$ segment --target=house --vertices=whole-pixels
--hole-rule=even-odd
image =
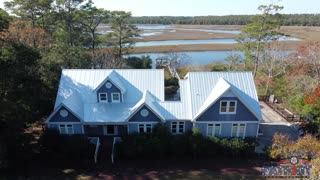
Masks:
[[[62,134],[85,134],[89,136],[122,136],[130,133],[139,132],[143,132],[147,133],[152,132],[153,127],[159,123],[164,123],[173,134],[181,134],[191,130],[193,128],[198,128],[204,136],[239,137],[256,137],[258,133],[259,123],[262,118],[261,112],[253,79],[251,72],[189,72],[183,79],[179,81],[181,101],[165,101],[164,96],[164,72],[162,69],[142,70],[131,69],[111,70],[106,69],[102,70],[84,69],[64,69],[62,73],[55,103],[54,110],[47,119],[46,123],[49,128],[56,128]]]

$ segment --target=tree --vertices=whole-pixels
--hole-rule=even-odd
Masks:
[[[312,177],[318,179],[319,175],[320,161],[320,142],[317,138],[310,135],[307,135],[301,138],[296,141],[290,141],[288,135],[275,134],[273,138],[273,141],[272,146],[270,152],[270,156],[275,159],[287,159],[292,157],[296,157],[302,159],[306,159],[311,160],[312,168]]]
[[[242,59],[241,55],[237,54],[232,52],[231,54],[227,56],[224,60],[227,62],[228,66],[228,71],[238,70],[240,69],[240,65],[242,61]]]
[[[113,31],[108,34],[109,39],[113,42],[114,46],[114,52],[116,56],[117,59],[118,57],[121,61],[123,55],[128,53],[134,44],[134,42],[131,38],[138,36],[138,31],[137,27],[130,23],[129,21],[131,17],[131,13],[130,12],[118,11],[112,11],[111,14],[111,30]]]
[[[2,9],[0,7],[0,32],[1,32],[8,28],[9,27],[10,19],[11,19],[8,13]]]
[[[32,28],[36,28],[36,23],[38,19],[45,17],[43,16],[51,10],[51,5],[53,2],[53,0],[13,0],[4,3],[6,8],[8,8],[11,12],[19,17],[23,20],[30,20],[31,22]],[[45,20],[41,21],[44,23]]]
[[[55,17],[55,25],[54,36],[56,40],[57,43],[72,46],[78,46],[82,45],[83,39],[82,29],[78,23],[77,16],[78,9],[79,9],[84,0],[56,0],[55,7],[55,12],[56,10]]]
[[[272,80],[272,79],[285,73],[286,71],[288,54],[284,52],[281,52],[281,49],[280,44],[275,42],[276,43],[269,44],[267,48],[265,49],[267,49],[262,56],[261,60],[262,70],[266,75],[267,77],[267,81],[265,87],[265,95],[268,95],[269,87],[269,85]]]
[[[70,46],[56,46],[58,47],[53,47],[47,51],[42,53],[42,58],[40,62],[40,70],[41,78],[48,88],[48,94],[50,94],[49,98],[50,97],[53,104],[55,95],[57,91],[58,86],[61,72],[62,69],[70,69],[74,68],[85,69],[91,67],[90,56],[86,50],[80,47]]]
[[[252,23],[247,24],[242,30],[242,31],[238,38],[238,42],[240,43],[240,49],[241,49],[247,52],[246,56],[246,60],[253,61],[253,76],[256,77],[257,72],[259,64],[259,61],[261,57],[261,53],[264,49],[264,47],[268,42],[277,40],[282,34],[277,31],[280,27],[281,23],[281,15],[277,13],[284,8],[274,4],[270,4],[268,5],[260,5],[258,8],[262,13],[253,17],[252,19]],[[251,52],[254,52],[254,56],[252,56]]]
[[[102,21],[106,21],[108,19],[109,15],[109,11],[107,11],[103,9],[99,9],[93,6],[93,2],[90,0],[86,3],[86,4],[82,6],[80,10],[78,12],[78,21],[84,28],[85,32],[89,33],[90,35],[90,40],[91,38],[90,44],[91,48],[93,51],[93,53],[95,48],[98,41],[98,36],[96,32],[97,27],[101,24]]]

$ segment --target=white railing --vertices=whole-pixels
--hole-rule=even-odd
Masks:
[[[99,137],[88,137],[88,138],[90,142],[91,143],[96,145],[95,151],[94,154],[94,163],[97,163],[98,154],[100,145],[100,141]]]
[[[112,164],[114,164],[114,158],[115,144],[122,141],[120,137],[114,137],[113,140],[112,150],[111,157]]]

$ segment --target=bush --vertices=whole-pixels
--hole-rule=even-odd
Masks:
[[[140,57],[132,56],[134,57],[129,57],[125,59],[126,64],[131,67],[135,69],[151,69],[152,67],[152,61],[150,57],[151,56],[144,56]]]
[[[172,135],[163,124],[158,124],[153,130],[152,134],[146,134],[144,133],[140,134],[136,133],[127,135],[121,143],[116,144],[116,152],[119,158],[132,159],[144,158],[151,159],[160,159],[164,157],[224,157],[246,157],[254,154],[255,144],[255,139],[244,139],[235,138],[229,139],[214,137],[204,137],[197,128],[192,131],[179,135]]]
[[[76,159],[88,159],[93,157],[94,149],[95,149],[95,145],[91,144],[86,136],[82,135],[60,135],[58,131],[56,129],[52,129],[48,128],[43,134],[40,140],[40,142],[43,148],[43,153],[47,154],[48,157],[55,158]]]

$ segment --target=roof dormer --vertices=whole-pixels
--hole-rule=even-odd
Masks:
[[[110,72],[110,73],[99,85],[95,90],[97,94],[97,102],[106,103],[119,103],[124,101],[123,96],[126,92],[126,89],[121,80],[118,74],[114,70]]]

